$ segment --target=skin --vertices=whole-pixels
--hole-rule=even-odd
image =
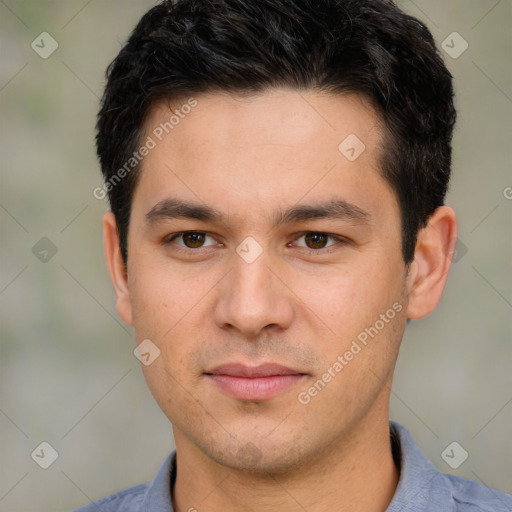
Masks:
[[[383,131],[377,115],[365,99],[356,95],[329,95],[314,91],[301,92],[272,88],[259,95],[245,96],[217,92],[194,96],[199,104],[145,157],[134,196],[128,238],[128,262],[126,270],[120,254],[115,218],[110,212],[104,217],[104,243],[120,316],[135,329],[137,344],[148,338],[160,349],[160,355],[142,371],[158,404],[174,426],[178,471],[172,500],[176,511],[225,511],[384,511],[392,498],[400,475],[390,452],[388,407],[393,370],[407,320],[427,316],[441,299],[456,238],[456,217],[449,207],[438,208],[418,236],[414,261],[408,268],[402,259],[399,203],[393,191],[378,171]],[[297,385],[266,401],[239,400],[219,390],[204,373],[230,361],[252,366],[267,362],[279,363],[306,374]],[[296,398],[319,380],[359,335],[397,302],[402,308],[332,380],[305,405]],[[279,214],[296,205],[319,205],[341,199],[367,213],[363,219],[350,216],[275,222]],[[174,218],[147,213],[170,197],[214,208],[224,217],[220,221]],[[349,161],[337,147],[351,133],[365,143],[365,150],[355,161]],[[263,251],[252,264],[239,257],[236,247],[250,235]],[[155,105],[146,121],[146,136],[170,115],[168,104]],[[190,238],[171,237],[183,231],[206,232],[203,248],[187,248]],[[326,233],[340,238],[320,238],[321,243],[313,246],[307,232]],[[174,99],[173,110],[186,102]]]

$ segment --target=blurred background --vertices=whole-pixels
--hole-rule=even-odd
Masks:
[[[94,198],[92,190],[102,184],[94,148],[95,118],[104,83],[104,72],[138,20],[155,2],[140,0],[82,0],[50,1],[0,0],[0,155],[1,177],[0,200],[1,246],[0,302],[1,306],[0,391],[0,510],[6,512],[66,511],[110,493],[151,479],[173,444],[171,426],[152,399],[133,353],[135,337],[115,313],[112,290],[103,257],[101,223],[108,202]],[[511,36],[512,2],[508,0],[401,0],[400,6],[429,25],[455,78],[459,119],[454,140],[453,180],[447,202],[457,210],[460,223],[458,248],[443,300],[434,315],[408,325],[398,362],[391,400],[391,418],[406,426],[434,464],[442,471],[467,477],[503,491],[512,492],[512,277],[512,172],[512,109]]]

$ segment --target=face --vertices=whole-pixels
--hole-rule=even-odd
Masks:
[[[388,388],[406,320],[407,292],[406,270],[401,254],[400,213],[396,195],[378,171],[382,130],[374,110],[360,97],[276,89],[248,97],[216,93],[195,95],[196,104],[166,133],[161,130],[172,114],[167,103],[155,106],[146,122],[146,134],[156,143],[143,160],[140,177],[134,194],[128,239],[127,296],[118,300],[118,311],[135,329],[138,344],[149,339],[143,351],[159,356],[142,368],[153,395],[173,425],[177,444],[228,467],[278,472],[303,464],[338,445],[371,417],[387,417]],[[172,101],[171,108],[178,111],[186,101]]]

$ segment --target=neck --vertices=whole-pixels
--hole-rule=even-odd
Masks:
[[[380,421],[371,413],[351,429],[342,439],[332,443],[327,450],[293,471],[282,474],[256,474],[249,472],[240,472],[217,464],[188,442],[181,432],[175,432],[177,451],[177,476],[173,494],[175,512],[210,512],[220,510],[231,512],[242,510],[258,512],[274,511],[291,512],[306,510],[310,512],[325,512],[335,510],[348,510],[356,512],[383,512],[388,506],[398,485],[399,471],[393,460],[390,440],[389,425],[387,415],[380,415]]]

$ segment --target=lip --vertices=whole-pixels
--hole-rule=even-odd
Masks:
[[[263,364],[253,367],[246,366],[242,364],[234,363],[219,366],[204,373],[208,378],[222,391],[240,400],[253,401],[259,401],[268,400],[284,392],[297,385],[299,381],[303,380],[307,374],[278,364],[270,363]]]
[[[303,373],[297,370],[292,369],[285,366],[273,363],[264,363],[253,367],[238,363],[228,363],[215,368],[206,372],[207,374],[220,375],[225,375],[235,377],[255,378],[275,376],[296,375],[303,375]]]

